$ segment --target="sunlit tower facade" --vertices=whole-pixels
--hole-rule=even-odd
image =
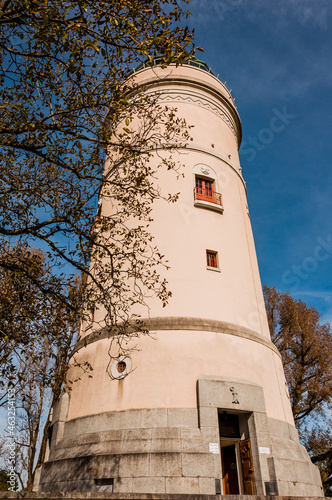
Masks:
[[[166,309],[156,300],[151,302],[149,317],[144,319],[154,338],[142,336],[138,341],[138,350],[111,363],[112,380],[105,370],[109,340],[105,331],[86,331],[76,349],[76,356],[94,366],[93,377],[76,382],[70,394],[65,394],[54,409],[49,456],[42,469],[39,487],[40,491],[105,491],[117,493],[204,494],[242,494],[304,496],[323,496],[320,477],[299,440],[293,418],[280,355],[270,338],[247,202],[246,188],[238,155],[241,139],[241,122],[231,94],[203,62],[179,67],[140,67],[134,74],[135,83],[158,96],[159,103],[175,107],[192,127],[188,146],[179,152],[185,175],[174,184],[174,177],[160,171],[158,182],[166,192],[180,191],[179,202],[167,206],[158,202],[154,203],[152,231],[159,249],[166,255],[170,266],[166,277],[173,295]],[[111,210],[105,202],[102,210]]]

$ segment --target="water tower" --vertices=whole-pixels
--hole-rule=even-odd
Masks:
[[[176,182],[166,171],[157,180],[167,192],[180,191],[179,202],[166,206],[157,202],[153,210],[153,233],[159,248],[167,257],[170,267],[167,277],[173,296],[166,309],[157,301],[152,302],[147,325],[155,338],[140,337],[139,350],[112,363],[113,381],[105,371],[109,341],[105,331],[83,332],[84,338],[76,347],[76,356],[91,363],[94,368],[92,379],[85,378],[75,383],[71,393],[62,397],[53,412],[51,445],[48,459],[43,465],[39,487],[41,491],[105,491],[117,493],[204,494],[242,494],[304,496],[322,496],[320,476],[299,440],[294,424],[280,355],[270,339],[247,203],[246,188],[241,169],[238,152],[241,140],[241,122],[231,94],[203,62],[179,67],[141,67],[135,74],[136,84],[145,86],[146,92],[158,93],[160,102],[175,107],[193,128],[187,149],[178,152],[185,167],[185,176]]]

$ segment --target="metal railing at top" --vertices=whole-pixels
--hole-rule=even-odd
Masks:
[[[187,65],[199,68],[215,76],[210,67],[203,61],[197,59],[195,60],[190,59],[182,64]],[[153,66],[160,65],[162,61],[162,57],[159,57],[155,58],[152,65],[148,62],[148,60],[141,63],[136,67],[131,70],[131,74],[136,72],[144,68],[152,67]]]

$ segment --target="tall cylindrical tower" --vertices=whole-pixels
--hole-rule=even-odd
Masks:
[[[112,381],[105,370],[109,340],[103,331],[90,333],[75,347],[78,359],[89,361],[94,368],[93,377],[76,382],[70,395],[63,395],[53,413],[50,454],[41,474],[40,489],[44,491],[109,491],[132,493],[271,494],[305,496],[322,496],[322,490],[318,471],[299,442],[293,419],[280,356],[270,339],[247,203],[246,190],[238,154],[241,137],[241,123],[231,94],[203,63],[178,67],[144,67],[135,73],[136,84],[144,86],[146,92],[159,93],[159,102],[174,105],[192,127],[189,145],[178,153],[185,166],[185,175],[173,187],[174,179],[166,172],[160,174],[158,182],[166,192],[180,191],[179,202],[166,206],[158,202],[154,205],[152,231],[161,252],[166,255],[171,267],[166,276],[173,294],[169,305],[164,309],[157,299],[151,302],[149,318],[144,319],[154,338],[142,337],[137,341],[139,349],[126,358],[114,362],[110,369],[124,377]],[[105,202],[103,211],[112,210]]]

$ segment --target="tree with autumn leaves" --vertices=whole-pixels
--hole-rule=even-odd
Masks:
[[[313,462],[319,466],[326,495],[331,497],[332,489],[332,434],[331,430],[332,418],[332,334],[330,324],[320,324],[320,313],[312,307],[308,307],[304,302],[292,298],[289,293],[280,293],[276,289],[264,285],[264,294],[271,337],[282,357],[285,374],[289,389],[291,405],[295,422],[303,443],[309,452]]]
[[[186,143],[188,136],[187,126],[175,110],[159,104],[157,95],[137,88],[131,75],[134,68],[141,63],[153,65],[156,59],[163,66],[173,63],[179,66],[194,54],[193,35],[182,22],[188,14],[185,9],[189,0],[0,0],[0,251],[0,268],[7,269],[6,244],[15,241],[44,249],[51,272],[63,286],[57,289],[57,295],[68,307],[72,307],[67,295],[67,281],[78,272],[84,276],[85,284],[84,292],[85,312],[92,310],[97,305],[105,311],[104,326],[110,329],[122,324],[122,335],[129,331],[132,318],[130,311],[134,304],[145,304],[146,293],[158,296],[165,305],[169,296],[166,280],[161,274],[165,261],[154,244],[148,229],[151,205],[156,198],[172,202],[177,194],[162,193],[154,183],[155,172],[148,159],[157,152],[159,163],[158,168],[174,171],[179,166],[172,158],[172,152]],[[15,267],[47,294],[54,294],[53,287],[36,277],[28,274],[23,262],[16,260]],[[116,209],[112,215],[105,215],[99,201],[101,191],[103,200],[111,202]],[[127,284],[134,276],[136,283],[135,292],[129,290]],[[98,265],[102,261],[108,265]]]
[[[16,458],[15,470],[20,487],[31,491],[36,470],[44,460],[49,430],[49,415],[50,409],[61,394],[64,382],[69,383],[65,378],[70,358],[72,363],[76,362],[71,356],[71,350],[78,338],[80,319],[79,309],[82,305],[82,292],[81,281],[77,278],[67,284],[67,302],[63,302],[58,294],[60,290],[64,291],[63,284],[52,274],[44,253],[39,250],[17,244],[6,247],[7,269],[0,268],[0,383],[1,391],[0,406],[6,407],[8,402],[8,392],[15,393],[15,405],[9,407],[15,423],[14,434]],[[46,295],[40,285],[46,285],[54,293]],[[85,363],[81,368],[83,373],[92,369]],[[8,450],[4,445],[2,450],[4,459]],[[19,261],[19,268],[15,267]]]
[[[146,294],[156,294],[165,304],[170,293],[159,271],[165,262],[147,228],[150,217],[150,206],[156,198],[164,198],[167,203],[175,198],[153,186],[154,173],[148,160],[157,150],[160,161],[158,167],[172,171],[178,169],[171,153],[188,140],[187,126],[172,108],[159,106],[157,95],[147,95],[137,89],[130,76],[133,68],[144,61],[152,65],[156,57],[163,66],[185,62],[194,53],[193,34],[180,21],[187,16],[185,0],[45,0],[0,0],[0,307],[1,381],[3,392],[2,403],[6,404],[6,388],[15,387],[17,397],[19,430],[17,437],[19,465],[17,471],[22,487],[31,491],[35,470],[44,459],[49,423],[42,430],[42,423],[52,404],[61,393],[72,345],[77,338],[80,320],[97,304],[105,310],[105,324],[109,329],[121,323],[123,336],[131,322],[130,308],[136,303],[145,303]],[[98,204],[100,192],[118,208],[113,215],[106,217]],[[137,294],[129,292],[127,284],[134,275]],[[130,124],[138,119],[141,127],[133,129]],[[98,265],[101,259],[107,259],[108,265]],[[137,221],[136,227],[131,223],[134,215]],[[92,367],[81,367],[83,372]]]

